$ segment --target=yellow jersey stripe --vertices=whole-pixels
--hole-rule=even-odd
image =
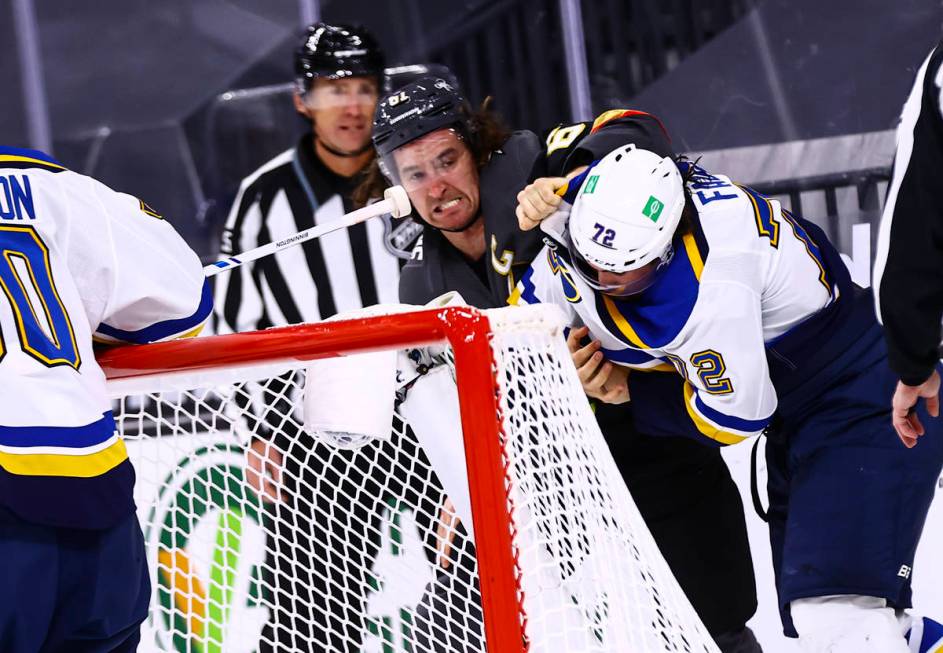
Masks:
[[[693,386],[689,382],[685,382],[684,385],[685,406],[690,417],[700,432],[706,437],[726,445],[736,444],[747,439],[747,437],[731,433],[723,430],[706,421],[696,410],[693,405],[693,400],[695,393]]]
[[[77,456],[58,454],[15,454],[0,452],[0,467],[12,474],[24,476],[50,476],[90,478],[102,475],[126,460],[128,456],[124,441],[119,438],[113,445],[95,453]]]
[[[693,234],[688,233],[683,235],[682,239],[693,272],[697,280],[700,281],[704,263]]]
[[[520,287],[515,287],[515,288],[508,298],[507,302],[508,305],[517,306],[520,300],[521,296],[521,291]]]
[[[55,168],[62,170],[67,169],[62,166],[44,160],[18,155],[0,155],[0,164],[7,162],[12,163],[25,163],[34,164],[39,166]]]
[[[182,339],[196,337],[201,333],[205,326],[206,322],[205,322],[190,331],[176,337],[175,339]]]
[[[629,323],[615,305],[611,298],[603,294],[602,299],[609,315],[622,334],[636,347],[644,349],[651,349],[641,339]]]

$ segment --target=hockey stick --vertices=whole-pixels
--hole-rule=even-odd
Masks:
[[[406,191],[400,186],[393,186],[385,191],[383,200],[346,214],[336,221],[310,228],[282,240],[276,241],[218,261],[204,267],[205,277],[211,277],[221,272],[231,270],[244,264],[332,232],[367,220],[388,213],[397,218],[410,214],[411,206]]]

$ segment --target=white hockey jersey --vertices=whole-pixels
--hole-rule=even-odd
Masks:
[[[134,509],[130,494],[133,478],[123,442],[118,438],[105,389],[105,378],[94,357],[93,338],[106,342],[147,343],[197,332],[211,311],[213,301],[198,259],[171,226],[141,200],[114,191],[91,178],[68,171],[46,155],[33,151],[0,147],[0,242],[4,256],[0,262],[0,378],[5,389],[0,398],[0,504],[23,518],[45,523],[99,528]]]
[[[780,203],[698,168],[688,184],[698,215],[690,232],[675,240],[675,255],[654,285],[639,295],[619,300],[593,291],[572,271],[567,248],[550,240],[519,283],[509,303],[551,302],[563,308],[574,325],[587,325],[608,360],[640,370],[675,370],[683,376],[684,405],[699,433],[721,444],[733,444],[764,431],[777,407],[777,396],[768,372],[766,347],[833,302],[838,296],[838,286],[829,276],[820,248],[798,221],[781,208]],[[567,236],[548,229],[559,243]]]

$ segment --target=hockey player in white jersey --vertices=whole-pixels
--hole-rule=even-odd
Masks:
[[[912,620],[901,611],[910,605],[914,553],[943,463],[943,432],[930,434],[918,456],[896,439],[887,405],[896,381],[887,364],[883,338],[872,314],[869,293],[854,285],[834,248],[816,226],[786,212],[779,203],[687,162],[679,163],[631,146],[614,151],[570,183],[567,195],[573,211],[557,213],[541,225],[551,237],[517,287],[511,303],[553,302],[567,312],[573,325],[586,326],[608,360],[636,371],[670,370],[668,374],[629,372],[626,379],[638,427],[654,434],[686,434],[712,445],[729,445],[766,432],[770,533],[780,605],[786,634],[799,636],[804,651],[844,653],[883,653],[937,650],[941,633],[936,622],[914,619],[912,650],[905,639]]]
[[[70,171],[41,152],[0,147],[0,337],[0,540],[0,649],[6,653],[135,651],[151,594],[143,541],[132,495],[134,475],[123,441],[117,436],[103,372],[96,363],[92,341],[142,343],[196,333],[210,312],[213,302],[198,259],[171,226],[141,200],[114,191],[91,178]]]

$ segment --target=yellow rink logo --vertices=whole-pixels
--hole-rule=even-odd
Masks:
[[[244,483],[245,452],[239,445],[221,444],[194,449],[161,482],[159,493],[144,522],[150,563],[156,570],[149,623],[158,651],[185,653],[252,653],[257,652],[272,603],[270,577],[264,580],[266,533],[263,527],[263,507],[256,494]],[[415,610],[434,574],[423,550],[422,537],[411,509],[389,497],[380,502],[377,527],[369,529],[374,551],[360,577],[364,595],[363,611],[357,629],[361,631],[360,652],[404,653],[412,651],[412,626]]]

